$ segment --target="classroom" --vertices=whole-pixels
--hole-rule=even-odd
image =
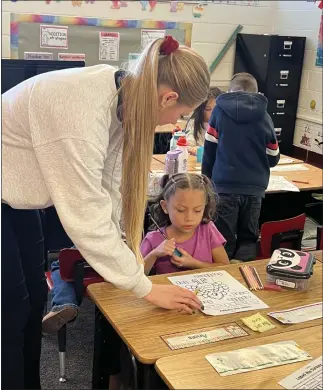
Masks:
[[[1,324],[2,330],[1,389],[107,389],[111,390],[164,389],[323,389],[323,281],[323,121],[322,92],[323,46],[323,0],[190,0],[186,1],[30,0],[2,0],[1,5],[2,36],[1,87],[2,100],[1,193]]]

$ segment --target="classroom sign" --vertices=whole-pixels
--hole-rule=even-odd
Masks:
[[[99,50],[99,60],[102,61],[118,61],[119,59],[120,34],[116,32],[100,32],[99,35],[100,39]]]
[[[67,53],[58,53],[58,60],[61,61],[85,61],[85,54]]]
[[[45,48],[68,49],[68,26],[62,26],[44,25],[40,25],[40,48]]]

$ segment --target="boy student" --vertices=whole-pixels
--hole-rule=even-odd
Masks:
[[[206,136],[202,168],[202,173],[211,178],[214,183],[215,189],[219,196],[218,215],[216,226],[227,241],[226,250],[229,257],[245,261],[253,260],[256,256],[256,244],[259,233],[258,228],[261,205],[269,181],[270,167],[274,167],[279,162],[280,154],[273,123],[267,111],[267,100],[258,90],[257,82],[253,76],[247,73],[237,73],[231,80],[228,93],[223,94],[217,98],[217,104],[212,114]]]

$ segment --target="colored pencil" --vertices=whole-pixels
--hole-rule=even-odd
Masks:
[[[304,181],[292,180],[293,183],[305,184],[309,184],[309,181]]]
[[[255,267],[252,267],[254,273],[259,285],[261,291],[262,289],[263,291],[264,287],[263,284],[257,271]]]
[[[252,288],[247,277],[244,272],[243,267],[239,267],[239,270],[249,289],[252,290]]]
[[[257,288],[257,284],[255,279],[249,266],[245,266],[245,271],[248,277],[253,290],[256,290]]]

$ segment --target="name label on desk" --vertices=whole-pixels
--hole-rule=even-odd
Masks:
[[[193,333],[178,333],[176,336],[170,337],[172,335],[161,336],[171,350],[175,350],[192,347],[200,345],[212,343],[224,340],[229,339],[247,336],[249,335],[246,331],[236,324],[229,324],[229,325],[219,328],[198,329]]]

